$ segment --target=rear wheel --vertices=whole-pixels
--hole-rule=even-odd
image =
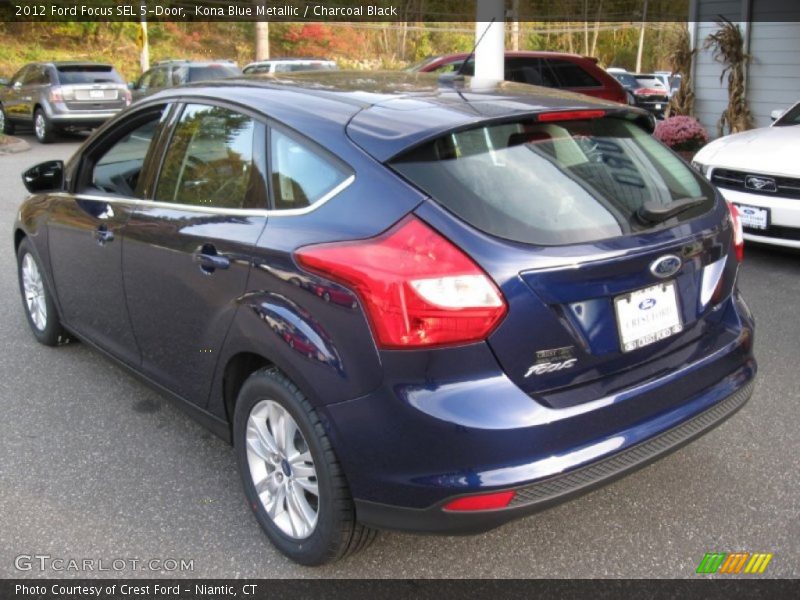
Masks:
[[[55,136],[54,128],[44,111],[41,108],[37,108],[34,114],[34,132],[38,141],[43,144],[50,143],[54,140]]]
[[[19,284],[22,295],[23,305],[29,325],[33,334],[40,343],[50,346],[55,346],[62,342],[66,342],[68,337],[61,324],[59,316],[46,282],[39,261],[33,253],[28,240],[24,238],[20,243],[17,255]]]
[[[234,421],[234,443],[245,493],[258,522],[274,545],[289,558],[304,565],[318,565],[335,560],[366,547],[376,537],[376,532],[355,522],[355,511],[347,482],[315,409],[292,382],[276,369],[264,368],[251,375],[244,384],[237,400]]]
[[[2,105],[0,105],[0,133],[3,133],[11,135],[15,133],[15,128],[14,124],[10,122]]]

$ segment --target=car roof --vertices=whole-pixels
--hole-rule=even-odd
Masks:
[[[580,54],[552,51],[506,51],[504,54],[506,58],[522,57],[555,58],[560,58],[584,60],[593,62],[597,62],[596,58],[589,56],[578,55]],[[432,58],[431,63],[435,60],[442,60],[463,59],[470,55],[469,51],[460,53],[455,53],[437,56]]]
[[[171,59],[165,59],[167,60],[158,61],[151,66],[156,67],[172,65],[185,65],[191,67],[200,67],[214,65],[220,65],[237,66],[235,62],[228,59],[206,60]]]
[[[539,112],[593,108],[609,109],[633,114],[637,118],[648,119],[646,111],[562,90],[503,81],[484,85],[469,77],[447,82],[435,74],[386,71],[327,71],[323,72],[302,72],[278,76],[248,76],[196,83],[160,92],[151,97],[153,101],[179,96],[221,97],[224,88],[224,99],[250,107],[325,145],[326,138],[341,137],[342,128],[346,128],[348,137],[380,161],[386,161],[407,149],[452,130],[470,127],[487,120],[498,121]]]
[[[51,65],[57,68],[66,66],[71,67],[80,67],[84,66],[91,67],[102,67],[112,69],[114,68],[113,64],[90,61],[52,61],[50,62],[35,63],[33,64]]]

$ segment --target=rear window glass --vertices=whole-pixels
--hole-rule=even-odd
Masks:
[[[188,81],[193,82],[211,80],[237,76],[241,73],[238,67],[221,65],[210,65],[202,67],[193,67],[189,69],[189,76]]]
[[[619,118],[596,119],[546,123],[527,121],[487,126],[449,134],[414,150],[392,162],[392,167],[448,209],[478,229],[502,238],[525,243],[544,245],[573,244],[621,236],[674,224],[706,212],[713,206],[714,190],[678,157],[635,124]],[[637,215],[644,203],[649,207],[666,206],[688,198],[697,199],[689,208],[660,223],[654,223]]]
[[[612,75],[623,85],[628,87],[632,87],[634,88],[639,87],[638,81],[636,79],[632,74],[628,73],[613,73]]]
[[[81,84],[104,83],[123,83],[123,80],[113,67],[101,65],[72,65],[68,66],[57,66],[59,80],[61,84]]]
[[[666,89],[666,87],[660,79],[653,77],[641,77],[637,76],[636,79],[637,83],[642,87],[658,89]]]

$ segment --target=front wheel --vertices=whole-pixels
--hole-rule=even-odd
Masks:
[[[234,419],[234,443],[245,493],[257,520],[273,544],[284,554],[298,563],[311,566],[333,561],[364,548],[375,538],[376,532],[357,523],[353,504],[348,485],[316,410],[298,389],[285,375],[273,368],[264,368],[254,373],[245,381],[237,400]]]
[[[37,139],[40,143],[45,144],[50,143],[54,140],[55,134],[53,126],[51,122],[47,117],[43,110],[39,108],[34,112],[34,132]]]
[[[29,325],[33,334],[40,343],[50,346],[55,346],[62,342],[66,342],[68,337],[61,324],[58,313],[38,260],[34,254],[28,239],[23,239],[20,244],[17,253],[19,285],[22,296],[23,305]]]

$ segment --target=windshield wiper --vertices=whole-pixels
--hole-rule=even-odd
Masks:
[[[641,205],[636,213],[639,219],[646,223],[656,223],[664,221],[707,200],[705,196],[687,197],[678,199],[668,204],[663,204],[651,201],[646,202]]]

